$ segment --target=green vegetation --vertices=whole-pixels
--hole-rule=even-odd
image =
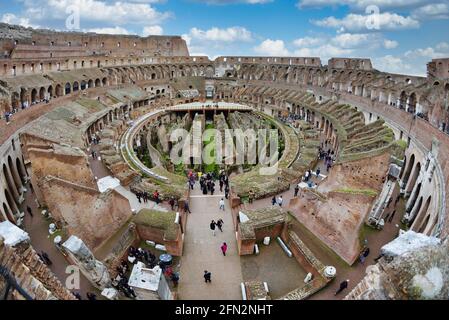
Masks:
[[[175,223],[176,216],[176,212],[163,212],[147,209],[143,209],[133,218],[133,222],[140,225],[161,229],[165,231],[164,236],[165,240],[176,240],[177,235],[179,227],[179,225]]]
[[[220,165],[216,163],[215,159],[212,163],[203,165],[203,171],[206,173],[214,173],[218,175],[220,170]],[[204,147],[206,147],[211,144],[215,144],[215,135],[212,135],[209,140],[204,142]],[[213,123],[210,123],[206,124],[205,130],[210,130],[215,128]],[[212,150],[210,154],[213,157],[217,156],[216,155],[216,145],[214,145]]]
[[[353,194],[364,195],[372,197],[376,197],[378,194],[378,192],[374,190],[368,189],[358,189],[342,188],[344,189],[339,189],[335,190],[335,192]]]

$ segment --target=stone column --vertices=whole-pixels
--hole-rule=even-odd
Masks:
[[[420,174],[416,180],[414,187],[408,200],[406,204],[406,212],[410,212],[418,199],[418,196],[420,196],[416,194],[418,191],[418,186],[420,182]],[[413,201],[415,198],[416,197],[415,203],[413,203]],[[422,186],[421,184],[421,188],[422,190]]]

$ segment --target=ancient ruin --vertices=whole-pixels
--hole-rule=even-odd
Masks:
[[[207,300],[398,299],[448,299],[449,168],[449,58],[429,61],[427,77],[393,74],[374,69],[370,59],[333,58],[326,62],[317,57],[220,57],[190,56],[186,42],[179,36],[151,36],[147,37],[56,32],[0,24],[0,46],[3,53],[0,77],[0,264],[4,277],[0,277],[0,293],[6,291],[7,299],[68,300],[95,295],[98,299]],[[347,293],[334,295],[341,281],[351,279]],[[74,272],[80,272],[74,287],[67,286]],[[207,282],[207,272],[212,273],[212,283]]]

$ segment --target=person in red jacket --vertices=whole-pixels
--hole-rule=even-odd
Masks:
[[[227,242],[224,242],[221,247],[221,250],[224,256],[226,256],[226,254],[228,247],[226,243]]]

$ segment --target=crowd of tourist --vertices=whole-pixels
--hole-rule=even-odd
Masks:
[[[51,99],[51,98],[46,96],[44,99],[38,99],[33,102],[31,102],[31,104],[27,101],[22,102],[20,108],[21,106],[21,110],[24,110],[29,108],[34,105],[41,103],[49,103]],[[14,114],[18,113],[20,111],[19,108],[15,107],[17,108],[13,108],[12,111],[6,111],[3,115],[4,120],[5,118],[6,123],[9,123],[11,120]],[[2,119],[2,115],[0,113],[0,119]]]

